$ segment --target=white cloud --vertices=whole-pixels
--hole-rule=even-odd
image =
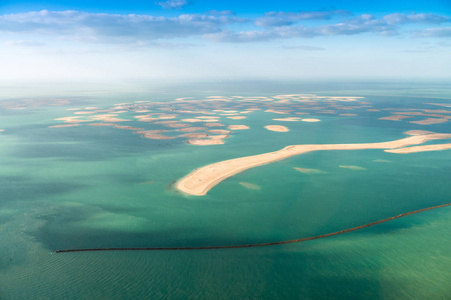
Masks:
[[[5,42],[5,45],[9,46],[26,47],[38,47],[46,45],[45,43],[36,41],[28,40],[19,40],[17,41],[9,41]]]
[[[439,28],[433,28],[427,29],[420,31],[416,31],[414,32],[414,36],[421,37],[451,37],[451,27],[443,27]]]
[[[170,0],[168,1],[163,1],[156,3],[166,9],[180,9],[189,3],[185,0]]]
[[[293,46],[283,46],[280,48],[289,49],[297,50],[312,51],[321,51],[327,49],[323,47],[310,46],[304,45],[295,45]]]
[[[292,25],[299,21],[304,20],[326,20],[330,19],[334,16],[347,16],[351,14],[349,11],[343,10],[330,10],[328,11],[311,11],[289,12],[270,12],[266,13],[264,17],[258,18],[254,21],[257,26],[267,27],[280,26],[287,26]]]
[[[343,10],[319,11],[284,12],[267,12],[264,17],[253,20],[255,24],[260,26],[258,30],[253,29],[242,31],[227,26],[234,24],[253,21],[238,17],[231,11],[212,11],[202,14],[182,14],[172,17],[131,14],[127,15],[70,11],[43,11],[4,15],[0,15],[0,32],[7,32],[13,34],[27,34],[55,36],[60,40],[65,40],[100,43],[116,43],[128,45],[139,43],[150,45],[157,40],[171,40],[183,38],[201,38],[221,42],[256,42],[269,41],[277,39],[306,38],[325,36],[354,35],[368,33],[376,33],[383,36],[398,35],[404,24],[415,23],[430,23],[437,24],[449,21],[449,17],[433,14],[404,14],[396,13],[377,18],[371,15],[365,14],[352,18],[346,18],[338,22],[316,26],[307,26],[301,22],[308,20],[326,20],[337,16],[346,17],[351,13]],[[449,27],[416,31],[415,36],[450,36]]]
[[[0,16],[0,31],[14,33],[34,33],[52,35],[57,35],[61,38],[66,38],[90,41],[115,42],[130,42],[130,40],[150,40],[170,38],[182,38],[216,32],[220,32],[224,25],[245,21],[245,19],[225,15],[219,16],[192,14],[183,14],[176,17],[159,17],[147,15],[127,15],[96,13],[90,13],[74,11],[44,11],[13,14]]]

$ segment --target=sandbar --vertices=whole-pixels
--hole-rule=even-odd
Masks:
[[[173,137],[157,134],[150,133],[146,133],[141,136],[145,137],[143,138],[154,139],[160,140],[173,139],[177,137]]]
[[[306,168],[294,167],[294,169],[300,172],[307,174],[323,174],[327,172],[323,171],[322,171],[318,169],[312,169]]]
[[[185,127],[187,128],[182,128],[178,129],[178,131],[183,132],[190,132],[204,130],[207,128],[205,127]]]
[[[192,133],[188,133],[184,134],[178,136],[181,137],[186,137],[192,139],[199,139],[204,138],[208,136],[208,134],[204,133],[194,132],[190,132]]]
[[[63,124],[59,125],[56,125],[48,126],[48,128],[58,128],[73,127],[79,126],[81,124]],[[4,131],[2,130],[0,130],[0,131]]]
[[[451,134],[438,134],[433,134],[412,136],[397,140],[386,142],[351,144],[323,144],[295,145],[287,146],[280,150],[261,154],[237,158],[214,163],[197,169],[192,172],[178,181],[175,186],[179,190],[187,194],[201,196],[206,194],[209,190],[222,181],[232,176],[251,168],[263,165],[312,151],[329,150],[352,150],[375,149],[389,149],[400,148],[412,145],[418,145],[430,140],[441,139],[451,139]]]
[[[447,144],[426,145],[421,146],[407,147],[389,150],[385,150],[385,152],[396,153],[404,154],[411,153],[421,152],[432,151],[437,151],[451,149],[451,142]]]
[[[118,124],[112,123],[91,123],[86,125],[95,126],[100,126],[98,127],[105,126],[115,126]]]
[[[306,118],[308,119],[303,119],[300,121],[305,122],[319,122],[322,120],[311,118]]]
[[[237,119],[235,120],[244,119],[247,117],[245,116],[230,116],[232,117],[228,117],[226,118],[233,119]]]
[[[287,132],[290,130],[286,127],[281,125],[266,125],[268,126],[264,126],[267,130],[279,132]]]
[[[135,130],[143,130],[143,128],[139,128],[131,126],[121,125],[119,125],[115,124],[114,127],[120,129]]]
[[[408,123],[413,123],[421,125],[426,125],[442,123],[447,122],[450,120],[446,118],[427,118],[427,119],[419,121],[411,121]]]
[[[288,117],[284,118],[276,118],[271,120],[277,121],[281,121],[292,122],[299,121],[302,119],[299,117]]]
[[[246,182],[239,182],[240,185],[248,189],[256,190],[260,190],[261,188],[261,187],[255,184],[250,183]]]
[[[187,143],[194,145],[219,145],[224,144],[224,141],[221,139],[191,139],[187,140]]]
[[[249,129],[249,126],[243,125],[231,125],[227,127],[228,129],[233,130],[242,130]]]
[[[422,130],[412,130],[404,132],[404,134],[409,135],[421,135],[434,134],[434,132]]]
[[[361,170],[359,171],[363,170],[366,170],[366,168],[358,166],[350,165],[339,165],[340,168],[342,168],[354,170],[358,171]]]
[[[204,125],[208,127],[218,127],[225,126],[224,124],[218,123],[205,123]]]
[[[213,129],[211,130],[207,130],[208,133],[217,134],[229,134],[232,132],[228,130],[217,129]]]
[[[400,121],[407,118],[411,118],[412,116],[395,115],[391,115],[393,116],[390,116],[378,118],[380,120],[385,120],[396,121]]]

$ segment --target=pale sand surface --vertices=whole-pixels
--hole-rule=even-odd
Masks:
[[[366,168],[358,166],[350,165],[339,165],[340,168],[342,168],[354,170],[358,171],[359,170],[366,170]]]
[[[184,134],[178,136],[181,137],[186,137],[192,139],[199,139],[208,137],[208,134],[204,133],[198,133],[190,132],[192,133],[188,133]]]
[[[348,144],[331,144],[291,145],[277,151],[227,160],[211,164],[197,169],[181,179],[176,183],[176,188],[181,191],[188,194],[201,196],[206,194],[209,190],[222,181],[245,170],[294,156],[313,151],[326,150],[351,150],[374,149],[392,149],[421,144],[429,140],[442,139],[451,139],[451,134],[430,134],[424,135],[412,136],[393,141],[374,143]]]
[[[266,125],[268,126],[263,126],[267,129],[271,131],[282,132],[287,132],[290,130],[286,127],[281,125]]]
[[[408,123],[413,123],[421,125],[426,125],[442,123],[447,122],[450,120],[446,118],[427,118],[427,119],[419,121],[411,121]]]
[[[5,129],[0,129],[0,132],[3,132],[4,130]]]
[[[299,117],[289,117],[285,118],[276,118],[271,120],[278,121],[283,121],[292,122],[299,121],[302,119]]]
[[[249,129],[249,126],[243,125],[231,125],[227,127],[228,129],[233,130],[242,130]]]
[[[115,126],[118,124],[110,123],[91,123],[86,125],[95,126]]]
[[[187,140],[187,143],[194,145],[219,145],[224,144],[224,141],[221,139],[191,139]]]
[[[158,134],[150,133],[144,133],[142,136],[145,138],[151,139],[164,140],[169,139],[173,139],[177,137],[172,137]]]
[[[173,120],[170,120],[166,121],[162,121],[154,122],[154,124],[165,124],[178,123],[178,121]]]
[[[311,118],[306,118],[308,119],[303,119],[300,121],[305,122],[319,122],[322,120]]]
[[[327,172],[317,169],[312,169],[306,168],[294,167],[294,169],[300,172],[307,174],[323,174]]]
[[[261,188],[261,187],[255,184],[250,183],[246,182],[239,182],[240,185],[248,189],[256,190],[260,190]]]
[[[114,125],[114,127],[120,129],[135,130],[143,130],[143,128],[138,128],[130,126],[122,125],[116,125],[118,124]]]
[[[345,116],[357,116],[357,114],[340,114],[338,115]]]
[[[90,111],[77,111],[79,112],[74,112],[74,114],[81,115],[89,114],[93,114],[96,112]]]
[[[394,115],[392,116],[390,116],[378,118],[379,120],[383,120],[398,121],[408,118],[411,118],[412,116],[395,115]]]
[[[208,133],[217,134],[229,134],[232,132],[228,130],[216,129],[211,129],[213,130],[209,130],[205,131]],[[204,128],[203,126],[202,128]]]
[[[382,163],[391,163],[391,161],[383,159],[376,159],[374,160],[373,161],[373,162]]]
[[[81,125],[79,124],[63,124],[61,125],[56,125],[48,126],[48,128],[58,128],[71,127],[75,127]],[[1,129],[0,131],[2,131]]]
[[[205,127],[185,127],[187,128],[182,128],[178,129],[178,131],[183,132],[190,132],[204,130],[207,128]]]
[[[228,117],[226,118],[233,119],[237,119],[235,120],[244,119],[247,117],[245,116],[230,116],[232,117]]]
[[[196,122],[202,122],[204,121],[200,119],[196,119],[193,118],[189,119],[183,119],[180,121],[185,122],[193,123]]]
[[[215,139],[224,139],[229,138],[229,135],[209,135],[208,138]]]
[[[145,122],[152,122],[157,120],[159,119],[153,118],[138,118],[138,121]]]
[[[267,109],[269,110],[265,110],[265,112],[269,112],[279,114],[289,114],[289,112],[285,111],[279,111],[271,109]]]
[[[208,127],[221,127],[226,125],[219,123],[218,123],[205,123],[204,125]]]
[[[171,123],[169,124],[165,124],[164,126],[172,128],[178,128],[189,127],[190,125],[191,124],[179,123]]]
[[[409,147],[401,148],[389,150],[385,150],[385,152],[396,153],[404,154],[411,153],[421,152],[432,151],[438,151],[442,150],[451,149],[451,142],[447,144],[428,145]]]
[[[409,135],[421,135],[434,134],[434,132],[422,130],[412,130],[404,132],[404,134]]]

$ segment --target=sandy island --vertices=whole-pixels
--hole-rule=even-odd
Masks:
[[[268,126],[264,126],[267,130],[279,132],[287,132],[290,130],[286,127],[281,125],[266,125]]]
[[[230,177],[248,169],[312,151],[327,150],[351,150],[374,149],[389,149],[400,148],[412,145],[418,145],[430,140],[441,139],[451,139],[451,134],[442,134],[437,133],[433,134],[412,136],[393,141],[374,143],[348,144],[331,144],[291,145],[277,151],[227,160],[211,164],[197,169],[192,172],[178,181],[175,186],[179,190],[187,194],[201,196],[206,194],[209,190],[222,181]],[[443,145],[446,148],[448,144]],[[437,147],[442,145],[433,145]]]
[[[242,130],[249,129],[249,126],[245,125],[231,125],[227,127],[228,129],[233,130]]]
[[[386,152],[403,154],[420,152],[433,151],[438,151],[442,150],[451,149],[451,143],[446,144],[428,145],[401,148],[389,150],[383,150]]]

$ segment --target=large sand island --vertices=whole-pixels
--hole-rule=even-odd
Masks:
[[[424,135],[416,135],[393,141],[374,143],[348,144],[331,144],[291,145],[277,151],[222,161],[205,166],[195,170],[177,182],[175,186],[177,189],[187,194],[199,196],[205,195],[209,190],[222,181],[245,170],[287,158],[292,156],[301,154],[312,151],[325,150],[350,150],[373,149],[392,149],[421,144],[429,140],[440,139],[451,139],[451,134],[446,134],[435,133]],[[444,150],[448,146],[444,143]],[[433,145],[439,148],[440,145]]]

